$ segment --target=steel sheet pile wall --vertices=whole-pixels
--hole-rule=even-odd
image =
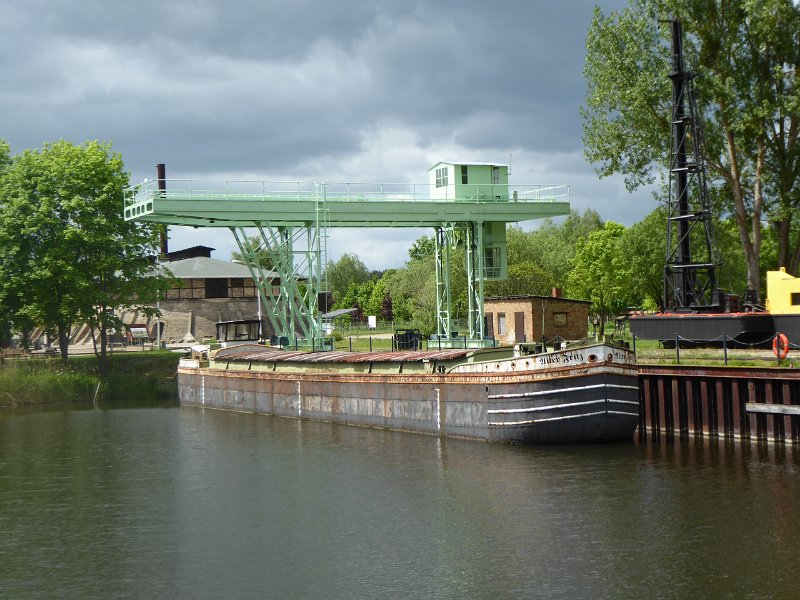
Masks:
[[[640,404],[640,439],[694,435],[736,438],[749,441],[763,441],[797,444],[800,440],[800,370],[698,367],[694,368],[641,366],[639,370]]]

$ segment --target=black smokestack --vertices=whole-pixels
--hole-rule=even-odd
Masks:
[[[156,165],[157,175],[157,185],[161,196],[163,196],[166,190],[165,163],[160,163]],[[168,226],[165,224],[160,227],[160,241],[161,253],[164,257],[168,252]]]

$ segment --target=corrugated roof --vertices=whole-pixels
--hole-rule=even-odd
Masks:
[[[180,279],[195,278],[251,278],[251,274],[249,269],[246,265],[205,257],[194,257],[186,259],[173,261],[161,265],[161,268],[169,270],[175,277]],[[274,272],[270,272],[270,276],[275,276]]]
[[[321,317],[325,319],[329,319],[333,318],[347,314],[351,314],[358,311],[358,308],[347,308],[345,309],[339,309],[322,314]]]
[[[497,301],[520,300],[532,300],[536,299],[547,300],[574,302],[589,304],[591,304],[591,301],[577,299],[540,295],[509,295],[507,296],[497,296],[485,297],[484,302]]]
[[[243,344],[221,349],[216,351],[213,356],[215,360],[267,362],[340,363],[397,362],[420,362],[426,360],[449,360],[463,358],[475,350],[458,349],[419,351],[371,352],[359,352],[337,351],[316,352],[285,350],[260,346],[253,344]]]

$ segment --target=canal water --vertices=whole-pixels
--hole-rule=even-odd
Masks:
[[[718,443],[543,447],[507,446],[277,418],[167,406],[0,411],[0,598],[516,598],[793,598],[800,594],[800,463],[796,450],[769,446],[744,448]]]

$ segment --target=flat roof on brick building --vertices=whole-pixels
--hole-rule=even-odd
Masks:
[[[591,304],[591,301],[544,295],[513,295],[509,296],[493,296],[485,298],[485,302],[500,301],[527,300],[539,299],[544,300],[552,300],[583,303],[587,304]]]

